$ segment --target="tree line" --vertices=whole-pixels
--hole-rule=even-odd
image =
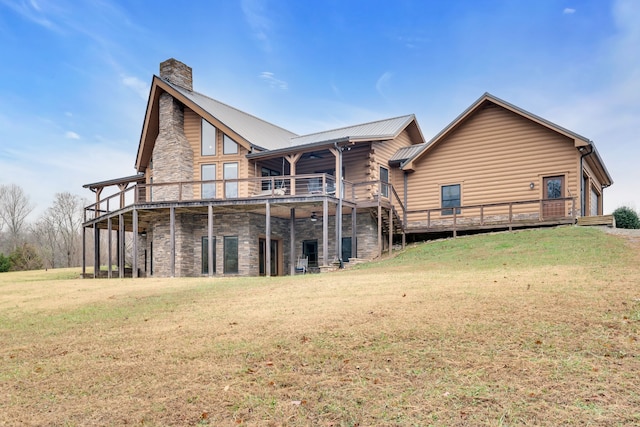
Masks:
[[[67,192],[56,193],[53,202],[40,217],[30,224],[27,219],[36,207],[21,187],[15,184],[0,185],[0,272],[63,267],[76,267],[82,264],[82,233],[83,207],[88,203],[80,197]]]

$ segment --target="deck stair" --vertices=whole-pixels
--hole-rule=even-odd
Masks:
[[[607,226],[615,228],[616,227],[615,223],[615,219],[613,215],[602,215],[598,216],[587,216],[581,217],[577,219],[577,226]]]

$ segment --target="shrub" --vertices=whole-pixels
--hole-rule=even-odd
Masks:
[[[4,254],[0,253],[0,272],[8,272],[10,269],[11,265],[9,257],[5,257]]]
[[[35,270],[43,268],[42,260],[41,259],[33,246],[25,243],[23,246],[17,248],[10,254],[9,258],[11,265],[11,271],[18,271]]]
[[[616,209],[613,213],[615,220],[617,228],[630,229],[640,229],[640,220],[637,213],[631,208],[623,206]]]

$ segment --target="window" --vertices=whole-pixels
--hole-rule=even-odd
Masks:
[[[223,138],[223,154],[237,154],[238,152],[238,144],[232,139],[225,134]]]
[[[389,180],[389,171],[387,168],[380,166],[380,171],[381,191],[381,195],[384,197],[389,197],[389,188],[388,184]]]
[[[238,273],[238,236],[224,236],[224,273],[229,274]]]
[[[597,216],[599,213],[599,195],[593,186],[592,188],[591,186],[590,193],[590,212],[589,212],[591,216]]]
[[[349,258],[353,257],[352,256],[352,238],[350,237],[343,237],[342,240],[342,261],[346,263],[347,262],[349,262]]]
[[[202,237],[202,258],[201,262],[202,266],[202,274],[209,274],[208,243],[208,237]],[[212,273],[216,273],[216,240],[214,236],[212,240],[213,246],[213,260]]]
[[[216,180],[216,164],[206,164],[201,166],[201,181]],[[203,183],[201,186],[201,198],[205,199],[216,198],[216,182],[210,182],[208,183]]]
[[[202,119],[201,132],[201,154],[204,156],[212,156],[216,155],[216,135],[217,131],[216,128],[204,119]]]
[[[223,166],[223,180],[236,180],[238,177],[238,163],[225,163]],[[238,181],[232,181],[230,182],[225,182],[225,198],[238,198]]]
[[[461,206],[461,199],[460,184],[453,185],[445,185],[441,187],[441,207],[445,208],[448,207],[457,207]],[[443,209],[441,213],[444,215],[453,215],[453,209]],[[460,209],[456,209],[456,214],[460,214]]]

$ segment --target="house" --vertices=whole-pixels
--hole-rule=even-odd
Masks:
[[[93,232],[94,276],[99,275],[99,267],[106,258],[108,278],[115,274],[114,261],[121,278],[131,269],[132,276],[294,275],[298,259],[305,259],[310,271],[319,271],[357,258],[374,259],[410,234],[521,227],[575,222],[577,217],[602,214],[602,190],[613,182],[591,141],[487,94],[430,141],[425,140],[414,114],[300,136],[194,91],[191,68],[172,58],[160,64],[160,76],[153,77],[135,165],[136,175],[84,185],[95,193],[95,202],[86,207],[83,228],[83,253],[87,253],[86,234]],[[103,197],[104,188],[116,188],[115,193]],[[126,259],[129,246],[133,255]]]

